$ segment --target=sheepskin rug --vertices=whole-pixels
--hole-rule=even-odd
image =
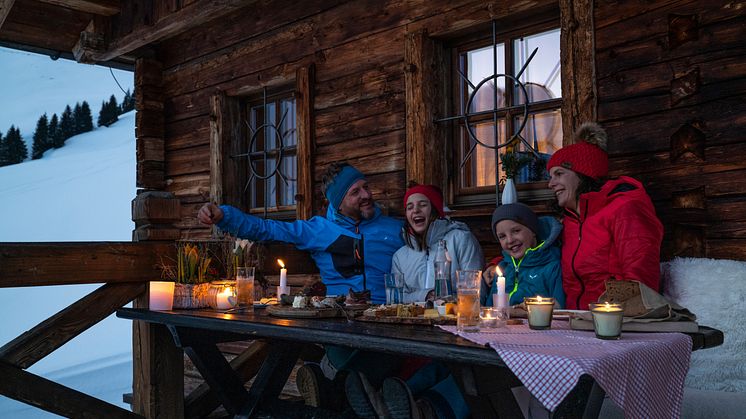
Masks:
[[[705,390],[715,390],[731,392],[746,392],[746,262],[697,258],[678,258],[662,264],[663,291],[666,296],[695,313],[699,324],[716,328],[724,332],[724,345],[714,348],[692,352],[690,369],[686,381],[687,387]]]

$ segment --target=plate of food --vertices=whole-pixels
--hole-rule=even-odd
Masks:
[[[267,311],[271,316],[291,318],[328,318],[355,315],[369,307],[370,291],[358,292],[351,291],[345,296],[326,296],[326,287],[322,282],[318,281],[308,285],[297,295],[282,295],[278,306],[267,306]]]

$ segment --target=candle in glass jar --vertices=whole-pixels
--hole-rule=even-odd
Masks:
[[[480,321],[479,326],[480,330],[484,329],[486,330],[498,328],[502,327],[506,325],[506,319],[502,317],[501,310],[496,308],[482,308],[480,315]]]
[[[537,296],[538,297],[526,297],[524,300],[526,307],[529,326],[532,329],[540,330],[545,329],[549,329],[551,325],[554,303],[554,298]]]
[[[220,292],[216,294],[216,309],[228,309],[233,307],[235,302],[235,292],[233,288],[234,287],[226,286]]]
[[[623,320],[623,309],[622,304],[605,302],[606,303],[591,303],[590,308],[592,315],[596,337],[602,339],[619,339],[621,335],[621,331]]]

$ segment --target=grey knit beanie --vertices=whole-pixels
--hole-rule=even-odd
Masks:
[[[508,219],[521,224],[529,228],[534,234],[538,234],[539,226],[538,218],[529,206],[519,203],[510,203],[512,204],[501,205],[494,210],[491,223],[493,236],[497,239],[495,232],[495,227],[498,222]]]

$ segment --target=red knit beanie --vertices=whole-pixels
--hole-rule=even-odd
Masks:
[[[575,134],[576,143],[566,146],[554,153],[547,164],[547,171],[556,166],[560,166],[578,173],[592,178],[597,180],[608,175],[609,162],[608,155],[605,150],[606,144],[606,133],[601,127],[594,123],[584,123]]]
[[[439,217],[445,217],[442,192],[439,187],[432,185],[417,185],[409,188],[406,192],[404,198],[404,207],[406,208],[408,199],[412,194],[419,193],[425,195],[430,202],[432,207],[437,211]]]

